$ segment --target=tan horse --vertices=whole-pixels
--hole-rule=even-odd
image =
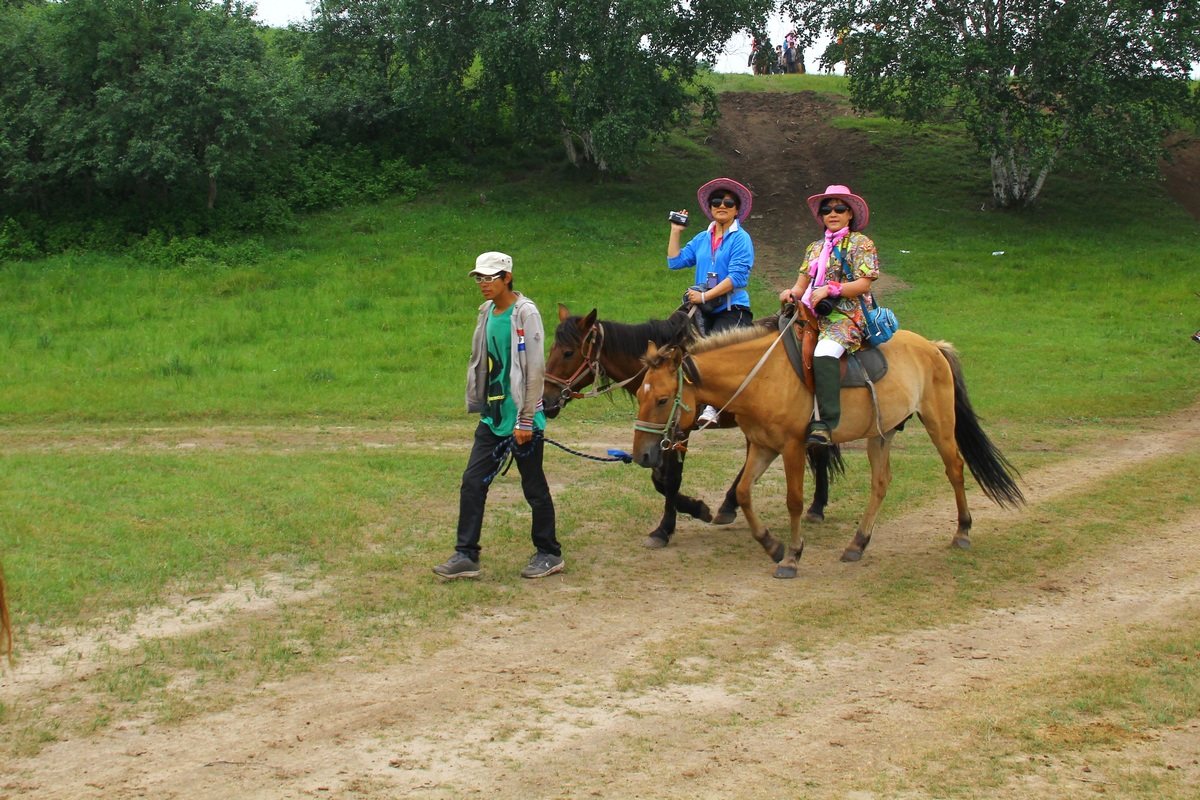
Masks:
[[[11,621],[7,604],[3,568],[0,564],[0,656],[7,657],[11,664],[13,648],[13,642]]]
[[[795,578],[803,544],[802,523],[806,432],[813,409],[813,396],[793,370],[781,343],[775,347],[777,335],[757,329],[740,329],[701,340],[687,354],[679,346],[649,347],[646,357],[647,372],[638,394],[639,412],[633,443],[634,461],[644,467],[653,467],[661,460],[664,443],[670,441],[676,429],[690,425],[698,407],[707,403],[733,412],[751,445],[736,495],[754,537],[778,564],[776,578]],[[890,365],[886,376],[876,384],[878,416],[868,388],[842,389],[842,415],[833,436],[835,444],[867,438],[872,477],[870,501],[853,540],[842,555],[842,561],[858,561],[870,540],[877,514],[891,479],[890,446],[897,429],[914,414],[919,416],[943,460],[956,500],[959,524],[952,541],[957,547],[969,547],[972,520],[966,497],[963,473],[964,460],[986,495],[998,504],[1014,506],[1025,501],[1010,472],[1015,472],[983,431],[969,401],[958,355],[949,343],[934,343],[903,329],[881,348]],[[761,522],[751,504],[751,488],[778,455],[784,458],[791,531],[790,547],[777,540]],[[745,380],[757,365],[758,373],[746,384]]]

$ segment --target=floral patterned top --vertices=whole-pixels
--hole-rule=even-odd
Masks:
[[[880,274],[878,254],[873,241],[860,232],[851,232],[834,250],[829,259],[826,278],[840,283],[850,282],[863,277],[878,278]],[[855,352],[860,349],[866,337],[865,317],[858,297],[843,297],[837,299],[835,310],[827,317],[818,317],[819,337],[831,339],[844,347],[849,352]],[[810,264],[815,263],[824,245],[824,237],[809,245],[799,270],[800,274],[810,276]],[[853,274],[846,276],[839,250]],[[874,301],[869,292],[861,297],[870,306]]]

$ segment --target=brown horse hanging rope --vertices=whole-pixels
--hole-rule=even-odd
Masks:
[[[634,462],[653,469],[662,460],[663,444],[674,428],[691,426],[698,404],[712,404],[735,413],[751,447],[735,494],[755,538],[778,563],[776,578],[795,578],[803,544],[802,528],[805,434],[813,408],[813,395],[796,375],[782,347],[771,349],[777,335],[757,329],[740,329],[699,341],[687,354],[677,346],[647,348],[645,381],[638,391],[639,413],[633,440]],[[915,413],[920,418],[943,461],[957,503],[958,523],[952,544],[968,548],[972,521],[965,492],[963,471],[964,461],[987,496],[1002,506],[1014,506],[1025,501],[1010,472],[1012,468],[982,430],[969,401],[958,355],[949,343],[934,343],[903,329],[881,348],[890,363],[887,376],[876,385],[877,406],[867,389],[842,389],[842,418],[834,433],[835,444],[867,438],[872,477],[870,501],[854,538],[841,557],[845,561],[858,561],[870,540],[877,514],[891,479],[890,446],[896,430]],[[784,459],[791,533],[790,546],[775,538],[762,523],[750,502],[753,484],[780,454]],[[745,377],[757,366],[759,372],[748,384]]]

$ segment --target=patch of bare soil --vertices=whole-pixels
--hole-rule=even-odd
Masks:
[[[1167,192],[1195,218],[1200,219],[1200,139],[1192,138],[1178,142],[1171,161],[1162,165]]]

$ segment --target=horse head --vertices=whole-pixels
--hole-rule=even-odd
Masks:
[[[599,334],[596,308],[584,317],[572,317],[567,307],[559,303],[558,308],[559,324],[556,329],[550,352],[546,362],[543,392],[543,406],[547,418],[555,418],[575,394],[592,383],[596,375],[596,361],[599,349],[597,338]]]
[[[635,463],[648,468],[660,467],[664,451],[682,447],[686,439],[686,432],[694,422],[695,416],[694,390],[685,385],[683,364],[686,353],[679,344],[669,344],[661,348],[649,341],[643,363],[646,369],[642,385],[637,391],[638,417],[634,427],[633,456]]]

